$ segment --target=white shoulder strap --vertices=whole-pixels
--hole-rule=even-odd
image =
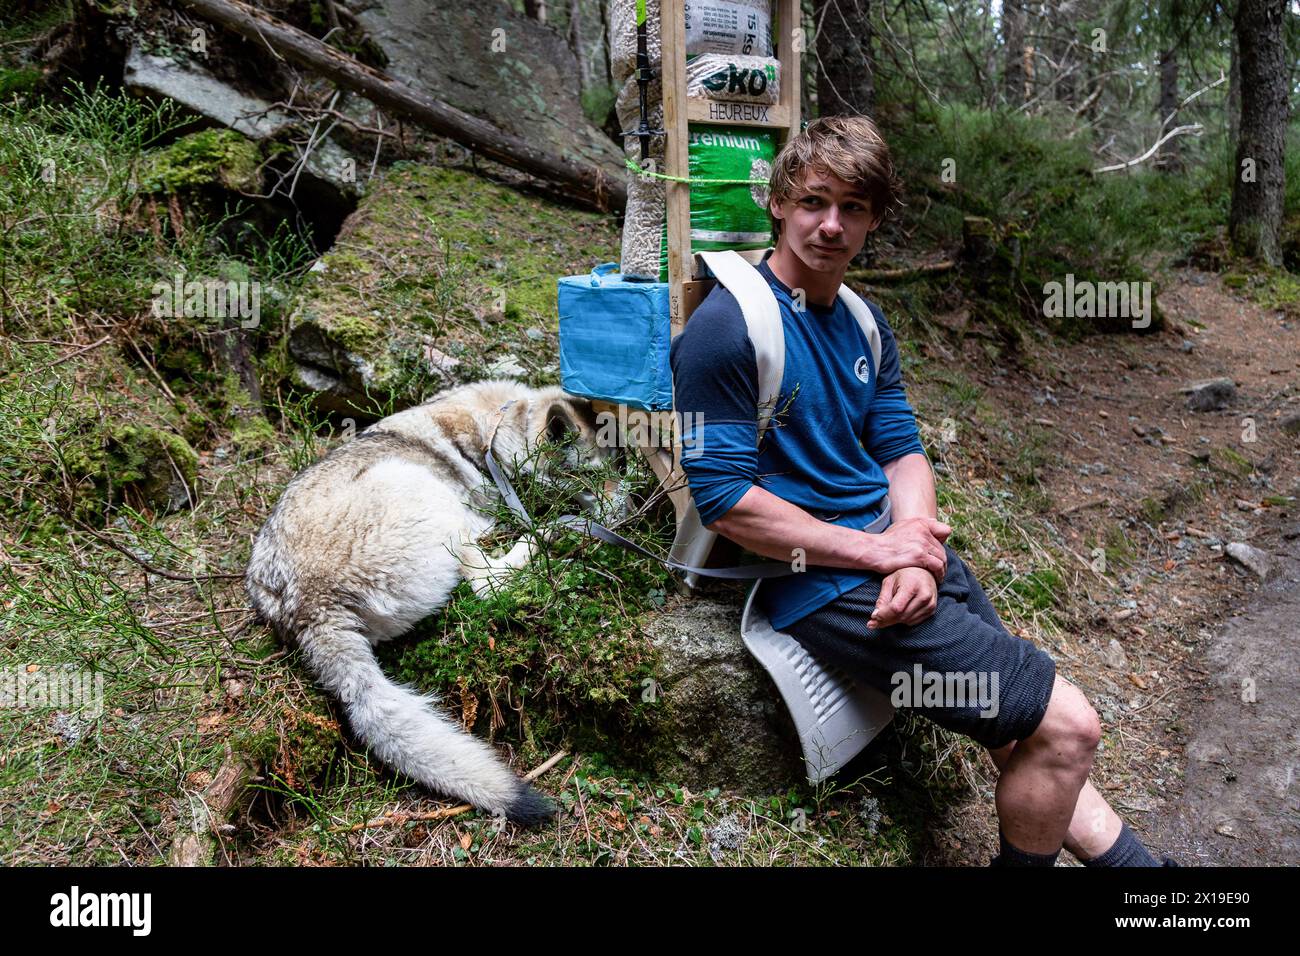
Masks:
[[[868,342],[871,351],[876,375],[879,375],[881,355],[881,339],[877,323],[872,312],[863,300],[846,285],[841,285],[838,294],[858,322]]]
[[[740,305],[755,352],[759,385],[758,432],[760,439],[773,413],[783,378],[785,353],[783,325],[777,300],[770,286],[755,267],[733,250],[698,253],[718,281],[732,293]],[[878,325],[872,312],[863,300],[846,285],[841,285],[838,294],[861,328],[869,344],[875,371],[879,375],[882,345]]]
[[[783,377],[785,356],[784,330],[778,303],[772,289],[756,268],[733,250],[698,253],[714,276],[736,299],[742,311],[755,352],[758,375],[758,434],[761,439],[773,413]]]

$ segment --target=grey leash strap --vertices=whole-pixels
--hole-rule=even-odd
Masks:
[[[655,560],[668,567],[678,571],[716,578],[750,580],[787,576],[797,573],[791,565],[777,562],[767,562],[723,568],[708,568],[692,566],[656,555],[626,538],[592,520],[575,515],[566,515],[559,518],[557,523],[586,534],[596,539],[628,549]]]
[[[788,564],[777,562],[766,562],[722,568],[697,567],[659,556],[595,521],[578,515],[565,515],[556,520],[558,524],[600,540],[635,552],[680,572],[715,578],[737,580],[750,580],[782,577],[800,573]],[[508,506],[530,529],[535,524],[511,485],[499,467],[489,447],[485,456],[489,472]],[[891,524],[891,503],[886,495],[881,514],[862,530],[867,533],[879,533]]]
[[[489,447],[486,451],[486,462],[492,478],[506,503],[515,514],[530,528],[534,527],[534,522],[511,485],[499,467]]]

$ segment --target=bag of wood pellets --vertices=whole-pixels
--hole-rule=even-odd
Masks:
[[[770,0],[686,0],[685,5],[685,29],[687,56],[710,53],[728,56],[753,56],[770,57],[772,53]]]
[[[687,0],[685,7],[686,58],[702,54],[772,57],[771,0]],[[612,76],[620,84],[635,73],[637,43],[636,20],[636,0],[611,0],[609,11],[609,40]],[[651,66],[657,73],[661,60],[659,0],[647,0],[647,49]]]
[[[714,54],[710,53],[697,56],[686,62],[687,96],[708,99],[770,105],[778,101],[780,86],[780,64],[778,60],[768,57]]]
[[[725,249],[747,249],[764,248],[771,244],[771,228],[767,210],[768,186],[776,150],[774,134],[769,130],[723,126],[701,126],[690,129],[689,153],[691,252]],[[666,216],[660,231],[659,281],[667,282]],[[752,180],[748,182],[718,184],[707,180]]]

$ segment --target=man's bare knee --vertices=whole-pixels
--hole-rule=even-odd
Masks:
[[[1011,741],[1010,743],[998,748],[988,748],[989,754],[995,765],[1001,771],[1005,768],[1018,741]]]
[[[1079,689],[1058,675],[1056,679],[1046,713],[1035,732],[1017,746],[1031,748],[1041,757],[1054,764],[1069,767],[1086,774],[1091,765],[1101,737],[1100,721],[1095,711]]]

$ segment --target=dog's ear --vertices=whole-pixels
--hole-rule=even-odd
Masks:
[[[569,432],[582,433],[582,423],[577,411],[569,401],[553,401],[548,405],[543,419],[545,423],[543,432],[540,437],[555,443],[561,443]]]
[[[568,432],[575,432],[584,437],[590,438],[594,435],[597,425],[595,413],[590,400],[570,395],[557,386],[537,390],[531,401],[530,434],[536,443],[544,440],[561,441]]]

